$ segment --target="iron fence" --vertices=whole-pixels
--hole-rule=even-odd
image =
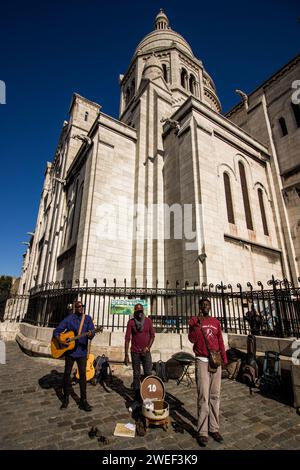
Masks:
[[[5,307],[4,314],[1,320],[2,321],[8,320],[12,322],[20,322],[24,318],[26,314],[28,309],[28,305],[30,296],[28,295],[21,295],[13,294],[6,302]]]
[[[7,309],[5,319],[12,321],[23,321],[34,325],[54,327],[66,316],[75,300],[79,299],[85,304],[85,312],[91,316],[96,326],[101,326],[112,331],[125,331],[129,315],[111,314],[111,307],[112,299],[142,299],[147,300],[149,307],[149,313],[157,332],[187,332],[189,318],[198,313],[199,298],[209,298],[212,306],[211,315],[218,318],[225,332],[244,334],[251,332],[257,335],[280,337],[300,337],[300,277],[297,286],[287,280],[277,280],[273,277],[265,286],[259,281],[256,289],[248,282],[246,290],[238,283],[235,290],[231,284],[204,284],[200,286],[196,283],[190,285],[187,281],[182,287],[178,281],[172,288],[167,281],[165,288],[158,288],[158,281],[155,287],[128,287],[125,279],[122,286],[118,286],[115,279],[112,286],[108,286],[106,280],[99,286],[95,278],[91,286],[86,278],[81,285],[80,280],[55,282],[40,285],[32,289],[28,298],[22,296],[22,305],[17,316],[15,309]]]

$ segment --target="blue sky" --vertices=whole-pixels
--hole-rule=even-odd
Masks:
[[[118,1],[83,0],[40,2],[11,0],[0,5],[0,79],[6,82],[7,104],[0,105],[1,211],[0,252],[0,274],[19,275],[25,246],[20,243],[29,239],[25,233],[34,229],[46,161],[52,161],[62,123],[66,119],[72,93],[76,92],[101,104],[105,113],[118,117],[119,103],[118,75],[125,72],[138,42],[153,29],[154,19],[161,6],[168,15],[172,29],[182,34],[190,44],[195,55],[202,60],[206,69],[214,79],[224,113],[240,100],[233,90],[237,88],[249,93],[273,73],[299,53],[300,35],[300,10],[298,0],[226,1],[202,2],[198,0],[180,1],[176,0]]]

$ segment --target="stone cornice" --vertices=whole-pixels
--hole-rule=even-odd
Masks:
[[[135,142],[137,141],[137,131],[123,122],[103,113],[100,113],[99,120],[98,119],[99,126],[102,126],[115,132]]]
[[[75,101],[78,97],[81,101],[83,101],[91,107],[93,108],[97,108],[101,109],[101,105],[86,98],[82,96],[77,93],[74,92],[72,96],[71,102],[69,110],[69,114],[70,114]]]
[[[191,97],[177,110],[170,117],[171,119],[181,121],[193,108],[212,122],[218,125],[230,134],[241,140],[257,152],[263,155],[268,159],[270,158],[270,154],[267,148],[261,143],[255,139],[249,134],[224,116],[214,111],[205,104],[193,97]]]
[[[296,67],[300,60],[300,55],[298,55],[292,59],[285,65],[276,72],[259,86],[252,91],[252,92],[248,94],[248,97],[250,97],[260,90],[262,91],[269,87],[273,82],[279,79],[293,68]],[[229,117],[237,111],[242,107],[244,106],[244,102],[241,102],[236,105],[230,110],[226,113],[226,117]]]
[[[169,52],[174,50],[176,51],[184,57],[188,58],[191,62],[195,64],[196,67],[203,68],[203,65],[201,61],[195,57],[190,57],[174,44],[168,47],[162,46],[164,47],[154,49],[150,52],[142,52],[135,54],[131,60],[131,61],[127,70],[124,75],[124,77],[122,80],[122,84],[126,82],[129,75],[130,75],[132,68],[134,64],[138,59],[139,58],[141,58],[145,56],[151,56],[153,51],[156,54],[158,54],[162,52]]]
[[[251,241],[251,240],[231,235],[231,234],[224,233],[224,240],[227,241],[225,240],[236,242],[244,245],[248,245],[275,253],[280,256],[282,252],[282,250],[271,246],[256,242]]]

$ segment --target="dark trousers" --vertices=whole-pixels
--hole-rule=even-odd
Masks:
[[[140,370],[141,364],[142,364],[145,377],[151,375],[152,369],[152,362],[151,353],[149,352],[143,353],[139,353],[131,352],[132,363],[133,373],[133,386],[135,394],[135,397],[138,398],[139,397],[140,383]]]
[[[79,374],[80,396],[82,400],[86,400],[86,369],[87,359],[86,357],[74,358],[70,356],[65,356],[65,367],[63,379],[63,388],[65,396],[74,395],[74,391],[72,387],[71,380],[71,373],[75,360],[78,366]]]

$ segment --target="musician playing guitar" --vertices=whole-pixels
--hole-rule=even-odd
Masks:
[[[95,334],[95,328],[92,320],[90,316],[84,314],[83,309],[82,301],[75,301],[75,313],[72,313],[63,319],[55,330],[53,336],[64,348],[66,344],[60,340],[60,334],[65,331],[73,331],[75,335],[85,333],[87,333],[77,340],[74,348],[65,352],[65,367],[63,381],[64,398],[60,408],[64,409],[68,407],[70,394],[75,399],[80,409],[91,412],[92,408],[87,401],[86,386],[86,367],[87,361],[88,339],[92,339]],[[71,373],[75,360],[79,370],[80,399],[75,393],[72,387],[71,380]]]

